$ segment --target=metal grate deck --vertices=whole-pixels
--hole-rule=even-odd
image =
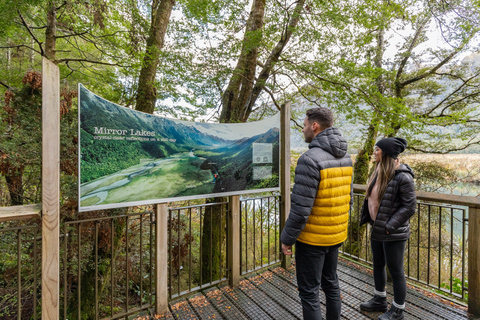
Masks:
[[[302,319],[302,309],[296,285],[296,279],[293,267],[288,270],[277,267],[259,274],[254,274],[242,279],[239,287],[233,289],[226,285],[207,289],[186,299],[171,302],[170,309],[174,318],[179,320],[190,319],[298,319]],[[377,312],[369,313],[359,310],[359,304],[371,298],[373,291],[373,276],[351,266],[340,258],[338,268],[342,301],[342,319],[377,319],[381,313]],[[469,319],[468,313],[462,308],[457,308],[425,295],[420,291],[408,288],[407,295],[405,319],[435,320],[440,319],[450,320],[461,319]],[[393,293],[392,284],[387,283],[387,301],[391,305]],[[322,312],[325,313],[325,297],[321,292]]]

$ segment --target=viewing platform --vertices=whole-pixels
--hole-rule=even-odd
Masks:
[[[185,298],[172,301],[169,306],[170,313],[163,315],[161,319],[302,319],[302,307],[298,294],[294,266],[287,270],[280,267],[273,267],[266,271],[248,276],[242,279],[239,286],[233,289],[226,285],[222,285],[207,289]],[[340,258],[338,268],[338,272],[342,302],[342,319],[377,319],[381,312],[365,312],[360,310],[359,304],[371,298],[374,288],[372,275],[370,270]],[[412,319],[433,320],[476,319],[469,315],[465,306],[445,300],[441,297],[408,284],[405,319]],[[391,305],[393,292],[392,284],[387,282],[387,302]],[[321,292],[322,312],[325,316],[325,298]],[[148,315],[135,318],[136,319],[149,319]]]

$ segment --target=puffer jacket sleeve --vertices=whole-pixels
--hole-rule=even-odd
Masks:
[[[284,228],[281,234],[281,242],[286,245],[293,245],[305,226],[314,204],[315,199],[320,181],[320,171],[317,163],[305,153],[299,158],[295,172],[294,186],[292,190],[291,205],[291,209]]]
[[[415,212],[416,208],[416,201],[415,188],[413,178],[410,174],[402,174],[402,178],[400,182],[398,191],[399,195],[399,199],[401,203],[400,207],[397,211],[392,214],[386,223],[386,230],[391,234],[396,233],[397,229],[403,226],[410,218]]]

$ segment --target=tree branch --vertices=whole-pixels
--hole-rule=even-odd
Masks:
[[[40,42],[39,41],[35,36],[28,25],[27,24],[20,11],[17,8],[17,12],[21,19],[22,23],[27,29],[30,34],[34,40],[39,46],[40,50],[40,54],[43,56],[44,56],[44,52],[42,47],[42,43]]]
[[[11,90],[11,87],[4,83],[5,82],[0,81],[0,85],[4,86],[6,89]]]
[[[26,45],[16,45],[14,46],[1,46],[0,49],[6,49],[15,48],[19,48],[24,47],[29,49],[37,53],[41,54],[42,53],[37,50],[33,48]]]
[[[249,115],[257,99],[261,92],[265,87],[267,81],[274,66],[277,62],[284,48],[287,44],[297,25],[300,19],[301,13],[305,4],[305,0],[298,0],[295,7],[293,14],[284,30],[280,39],[275,47],[270,54],[266,62],[265,61],[265,66],[260,73],[251,94],[246,106],[245,105],[244,118]]]
[[[455,55],[461,51],[464,47],[476,34],[476,32],[472,32],[467,39],[464,40],[462,44],[451,53],[439,63],[435,66],[429,71],[412,78],[401,83],[399,83],[399,87],[404,87],[410,84],[425,78],[433,74],[444,65],[450,61]]]
[[[398,69],[396,77],[395,83],[399,83],[400,76],[402,75],[407,62],[411,55],[414,48],[415,48],[417,41],[425,26],[428,20],[429,19],[425,19],[420,25],[415,34],[412,40],[408,49],[405,53],[405,57],[402,60]]]
[[[129,67],[127,66],[115,63],[110,63],[106,62],[98,61],[87,59],[83,59],[63,58],[65,59],[55,60],[55,63],[74,62],[86,62],[94,64],[106,65],[110,66]]]
[[[424,115],[429,115],[439,108],[445,102],[451,97],[461,90],[464,87],[472,80],[476,78],[480,75],[480,73],[478,73],[466,80],[464,80],[460,77],[458,77],[463,83],[441,101],[429,111]],[[471,96],[477,95],[480,92],[476,92],[466,96],[463,98],[459,100],[457,100],[447,105],[441,112],[441,115],[447,109],[456,103],[460,102],[467,98]]]

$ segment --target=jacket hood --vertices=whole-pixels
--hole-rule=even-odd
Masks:
[[[346,140],[342,135],[340,130],[334,127],[330,127],[322,131],[314,137],[312,141],[309,145],[309,148],[319,147],[328,152],[337,158],[342,158],[346,156],[347,150],[348,145]]]
[[[400,164],[399,168],[395,171],[397,175],[397,173],[404,172],[409,174],[413,177],[412,178],[414,177],[414,173],[412,169],[406,164]]]

